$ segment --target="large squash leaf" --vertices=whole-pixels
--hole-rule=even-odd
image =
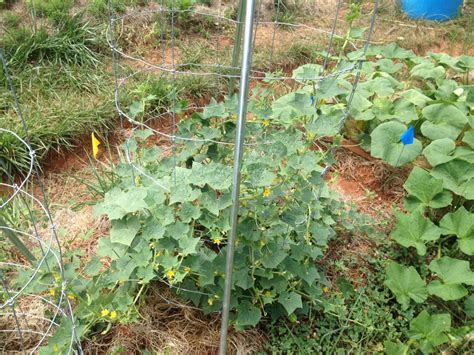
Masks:
[[[395,239],[400,244],[405,247],[415,247],[419,255],[426,255],[426,242],[436,240],[441,236],[441,230],[428,219],[424,217],[421,211],[416,211],[411,214],[406,214],[400,211],[396,211],[395,214],[397,222],[395,230],[391,233],[391,237]]]
[[[469,293],[464,285],[474,285],[474,272],[470,271],[470,266],[468,261],[456,259],[447,256],[441,257],[443,258],[433,260],[428,267],[439,279],[431,282],[428,286],[428,292],[441,298],[446,301],[461,299]]]
[[[440,208],[448,206],[452,200],[452,195],[450,192],[443,189],[443,180],[433,177],[430,173],[419,167],[415,167],[410,174],[404,185],[405,189],[409,194],[405,200],[405,205],[407,209],[412,211],[418,209],[423,209],[427,207],[434,208]]]
[[[422,146],[419,140],[415,139],[413,144],[409,145],[405,145],[400,141],[400,137],[408,128],[400,122],[392,121],[379,125],[371,134],[372,141],[371,142],[371,152],[372,156],[383,159],[391,165],[394,166],[400,166],[412,161],[422,152]]]

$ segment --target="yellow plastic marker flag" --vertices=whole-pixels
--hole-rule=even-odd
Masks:
[[[99,140],[95,137],[94,133],[92,133],[92,146],[93,156],[96,160],[99,150],[99,145],[101,144]]]

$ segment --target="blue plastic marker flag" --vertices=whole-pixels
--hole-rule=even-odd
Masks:
[[[405,145],[408,145],[413,144],[415,135],[414,128],[413,126],[410,126],[400,137],[401,142]]]
[[[311,100],[311,104],[314,105],[315,101],[314,96],[312,95],[310,96]]]

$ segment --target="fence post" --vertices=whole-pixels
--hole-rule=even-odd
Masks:
[[[249,77],[251,65],[253,23],[255,0],[247,0],[245,3],[245,19],[242,62],[240,78],[240,84],[236,138],[234,154],[233,180],[231,221],[231,229],[227,244],[226,267],[222,315],[219,354],[226,355],[231,292],[232,286],[232,276],[236,234],[237,234],[238,214],[240,187],[240,172],[245,133],[245,125],[247,112]]]

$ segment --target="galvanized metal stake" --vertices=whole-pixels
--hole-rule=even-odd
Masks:
[[[244,14],[244,9],[246,5],[246,0],[240,0],[238,5],[237,26],[235,35],[233,51],[232,58],[232,70],[238,66],[240,56],[241,48],[242,25]],[[230,98],[234,95],[234,91],[235,77],[232,75],[229,81],[228,94]]]
[[[249,76],[251,65],[252,43],[253,23],[255,0],[248,0],[246,1],[242,64],[240,78],[240,85],[236,139],[234,154],[234,163],[232,199],[231,222],[231,230],[227,245],[226,267],[222,315],[219,354],[226,355],[229,316],[232,282],[235,242],[237,231],[240,188],[240,172],[244,141],[248,98]]]

